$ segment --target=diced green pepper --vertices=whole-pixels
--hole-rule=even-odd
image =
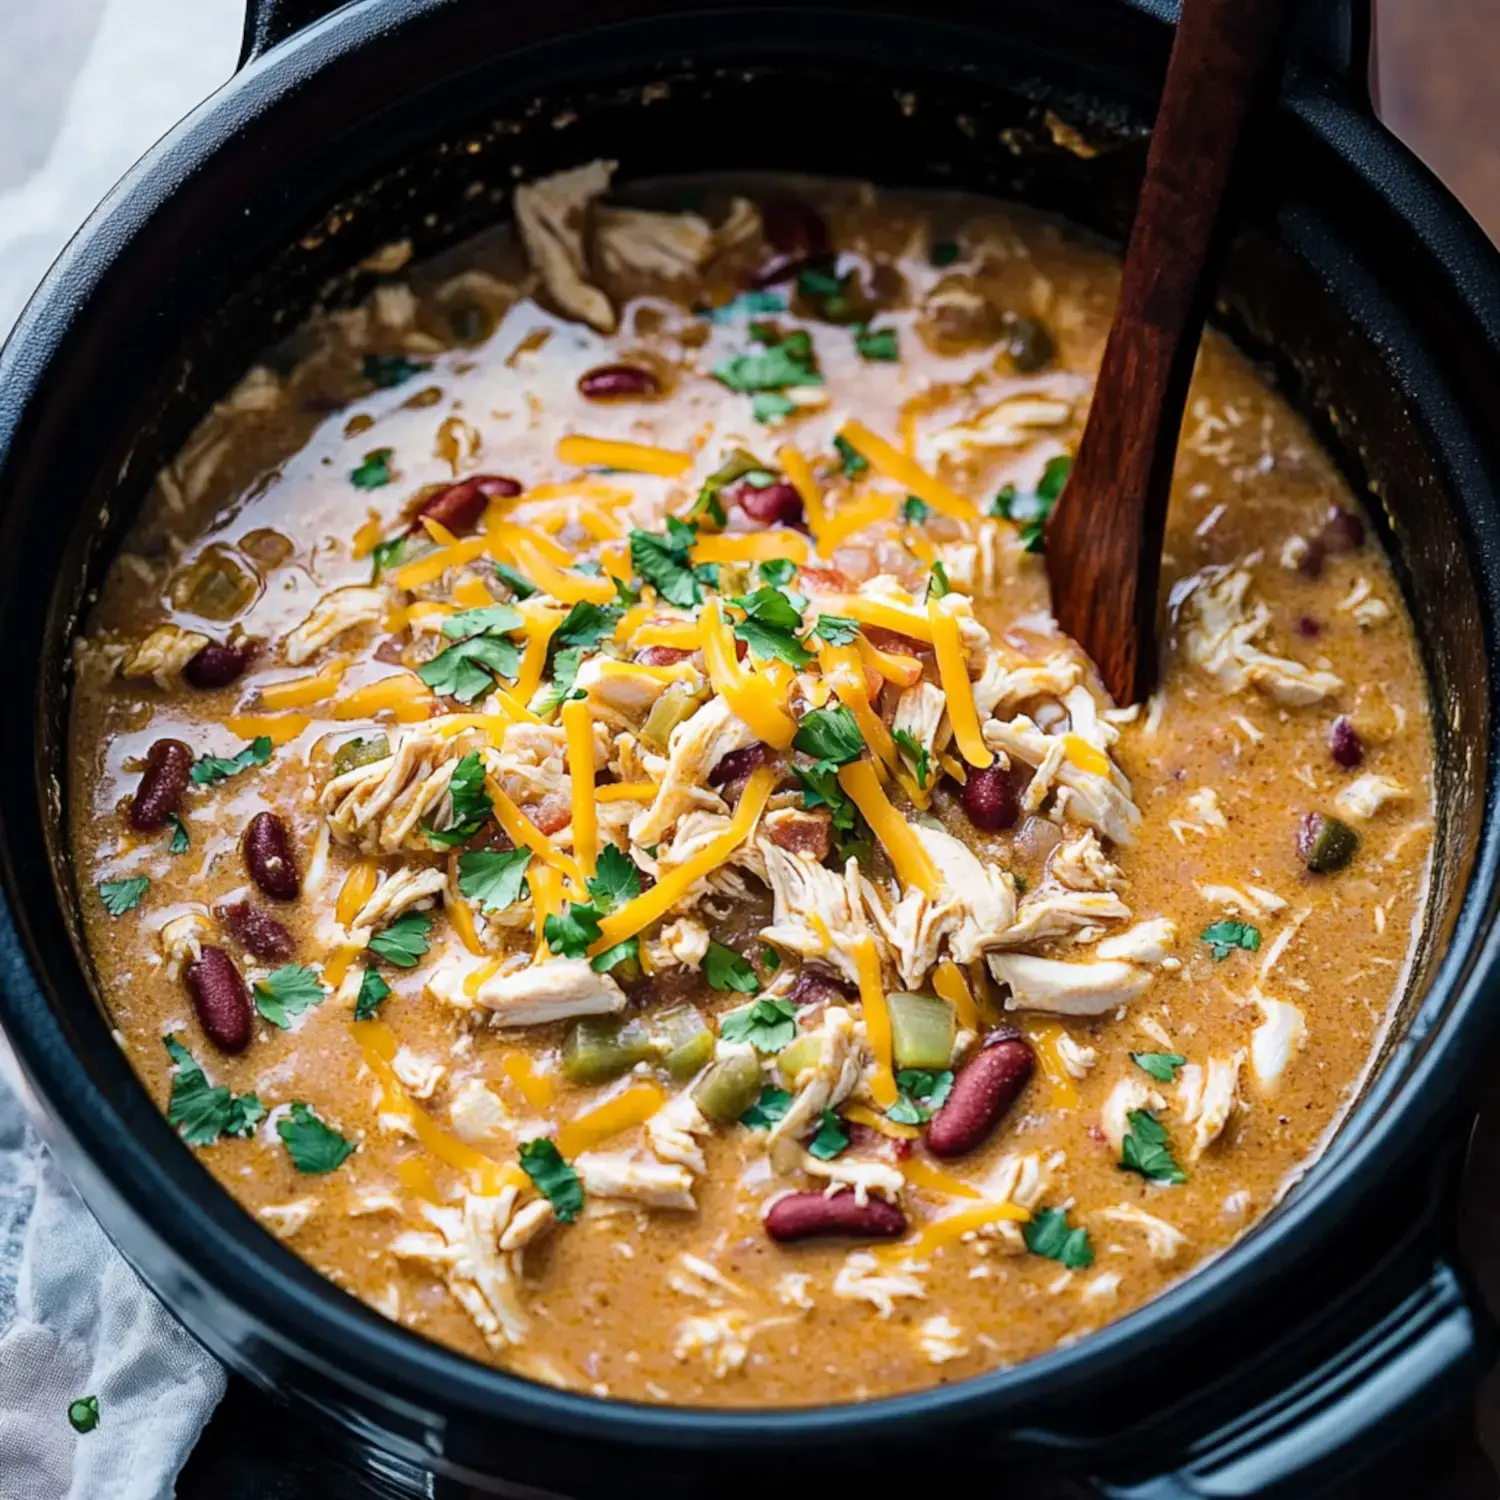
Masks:
[[[803,1071],[816,1065],[820,1058],[824,1039],[814,1031],[800,1036],[777,1054],[777,1067],[789,1084],[794,1082]]]
[[[940,1070],[949,1067],[956,1034],[956,1016],[952,1005],[941,998],[897,991],[888,996],[894,1062],[898,1069]]]
[[[656,1018],[656,1039],[663,1067],[674,1080],[680,1081],[694,1075],[712,1059],[714,1048],[714,1033],[697,1009],[689,1004],[670,1008]]]
[[[1352,860],[1359,842],[1357,834],[1345,823],[1321,813],[1312,813],[1303,819],[1298,830],[1298,850],[1307,869],[1314,873],[1329,873],[1343,869]]]
[[[693,1090],[693,1098],[704,1115],[711,1120],[722,1123],[738,1120],[759,1098],[763,1082],[760,1064],[752,1048],[732,1051],[715,1063],[703,1076]]]
[[[345,742],[333,755],[331,765],[332,775],[336,777],[357,768],[385,758],[390,754],[389,740],[384,734],[367,737],[356,737]]]
[[[656,1049],[645,1027],[634,1021],[621,1024],[612,1020],[587,1017],[576,1021],[564,1043],[562,1061],[563,1075],[571,1082],[584,1085],[602,1084],[621,1076],[637,1063],[653,1056]]]
[[[659,754],[667,754],[669,738],[673,730],[696,711],[699,701],[693,691],[681,683],[672,683],[652,707],[641,730],[640,740],[650,749]]]

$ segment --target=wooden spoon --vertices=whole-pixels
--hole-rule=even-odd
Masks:
[[[1119,298],[1083,435],[1066,487],[1045,527],[1046,558],[1055,616],[1093,659],[1110,694],[1123,705],[1150,693],[1158,666],[1156,638],[1157,596],[1167,502],[1184,405],[1208,302],[1225,193],[1233,159],[1254,105],[1274,85],[1293,0],[1183,0],[1123,269]]]

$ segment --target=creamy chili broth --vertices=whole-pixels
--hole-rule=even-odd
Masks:
[[[139,1075],[220,1184],[315,1267],[395,1321],[484,1361],[596,1394],[690,1404],[789,1405],[851,1400],[963,1378],[1073,1340],[1138,1306],[1246,1232],[1314,1156],[1355,1090],[1403,984],[1427,885],[1433,764],[1423,677],[1398,590],[1345,485],[1302,424],[1232,347],[1210,335],[1193,386],[1168,527],[1163,685],[1140,709],[1117,710],[1049,615],[1039,529],[1081,428],[1118,281],[1115,261],[1074,232],[1016,209],[816,182],[700,183],[629,211],[598,164],[521,191],[521,223],[424,267],[395,245],[367,265],[375,287],[359,305],[321,314],[219,404],[161,479],[77,643],[70,834],[101,991]]]

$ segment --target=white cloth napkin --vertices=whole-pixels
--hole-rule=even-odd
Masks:
[[[27,1124],[19,1105],[0,1085],[0,1500],[170,1500],[177,1474],[225,1389],[225,1372],[177,1324],[114,1250]],[[145,149],[228,77],[235,63],[244,0],[107,0],[86,59],[71,85],[61,126],[42,170],[0,197],[0,334],[8,330],[49,264],[96,203]],[[92,1432],[79,1436],[67,1420],[70,1402],[97,1395],[101,1420]],[[0,134],[4,130],[6,102],[0,99]]]

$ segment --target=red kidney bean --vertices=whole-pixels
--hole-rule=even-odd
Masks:
[[[655,374],[648,369],[624,363],[618,363],[594,368],[584,373],[577,382],[579,393],[590,400],[613,400],[650,397],[660,393],[660,384]]]
[[[243,852],[246,865],[257,886],[266,894],[276,899],[291,900],[298,896],[300,888],[298,873],[292,855],[286,827],[281,818],[270,812],[260,812],[251,820],[243,839]]]
[[[829,970],[812,964],[803,964],[787,996],[791,1004],[798,1008],[815,1003],[831,1003],[857,998],[857,988]]]
[[[990,1034],[978,1052],[958,1071],[948,1098],[926,1127],[926,1145],[933,1154],[945,1158],[961,1156],[982,1145],[1022,1093],[1035,1068],[1035,1055],[1028,1041],[1012,1028],[1001,1028]]]
[[[850,1122],[847,1126],[851,1151],[862,1156],[873,1156],[892,1162],[902,1162],[910,1159],[913,1152],[913,1142],[909,1139],[889,1137],[869,1126],[858,1122]]]
[[[489,498],[508,498],[521,494],[523,489],[519,482],[506,476],[475,476],[446,487],[423,502],[414,514],[409,530],[412,534],[422,530],[422,519],[429,518],[456,534],[472,530],[477,525]]]
[[[753,280],[756,287],[766,287],[788,279],[809,262],[828,258],[829,242],[826,222],[818,212],[802,201],[787,197],[774,197],[762,204],[762,222],[764,238],[774,254]]]
[[[199,959],[185,968],[184,975],[200,1023],[208,1039],[221,1051],[231,1053],[243,1052],[251,1037],[252,1011],[249,991],[237,967],[225,952],[218,947],[204,946]]]
[[[214,689],[233,683],[243,673],[249,657],[249,650],[245,647],[210,642],[199,650],[184,666],[183,676],[191,686],[201,689]]]
[[[1306,548],[1296,565],[1298,572],[1306,578],[1315,580],[1321,577],[1325,566],[1328,549],[1320,538],[1315,537],[1306,543]]]
[[[642,664],[654,666],[666,666],[675,664],[693,656],[695,652],[686,649],[657,645],[644,648],[636,654],[635,660]]]
[[[1327,552],[1335,555],[1351,553],[1358,550],[1364,545],[1366,537],[1366,527],[1362,517],[1355,512],[1338,506],[1332,506],[1328,513],[1318,539]]]
[[[1013,828],[1019,815],[1019,803],[1010,772],[997,766],[984,769],[970,769],[962,790],[962,803],[970,822],[979,830],[992,832]]]
[[[131,826],[140,831],[154,830],[164,826],[168,815],[177,811],[189,782],[194,753],[186,744],[173,738],[154,742],[147,753],[146,763],[130,809],[129,818]]]
[[[1332,759],[1342,768],[1351,769],[1361,766],[1364,756],[1362,740],[1352,721],[1341,715],[1334,720],[1329,733],[1329,748]]]
[[[768,1212],[764,1221],[768,1235],[777,1242],[784,1243],[819,1237],[833,1236],[872,1239],[896,1239],[906,1232],[907,1218],[900,1208],[879,1198],[871,1197],[861,1205],[851,1190],[829,1196],[816,1192],[793,1193],[779,1199]]]
[[[800,528],[805,525],[804,505],[800,495],[791,484],[783,481],[777,481],[760,488],[741,482],[728,487],[723,493],[723,499],[729,506],[737,506],[744,514],[763,526],[781,526]]]
[[[710,771],[707,778],[709,785],[719,787],[747,777],[772,759],[773,753],[770,746],[761,741],[750,746],[728,753],[719,760]]]
[[[286,927],[262,908],[243,901],[214,907],[214,916],[239,944],[252,956],[265,962],[283,962],[292,956],[296,943]]]
[[[1295,623],[1295,629],[1300,638],[1313,639],[1321,634],[1322,626],[1317,620],[1309,616],[1304,615],[1299,617]]]

